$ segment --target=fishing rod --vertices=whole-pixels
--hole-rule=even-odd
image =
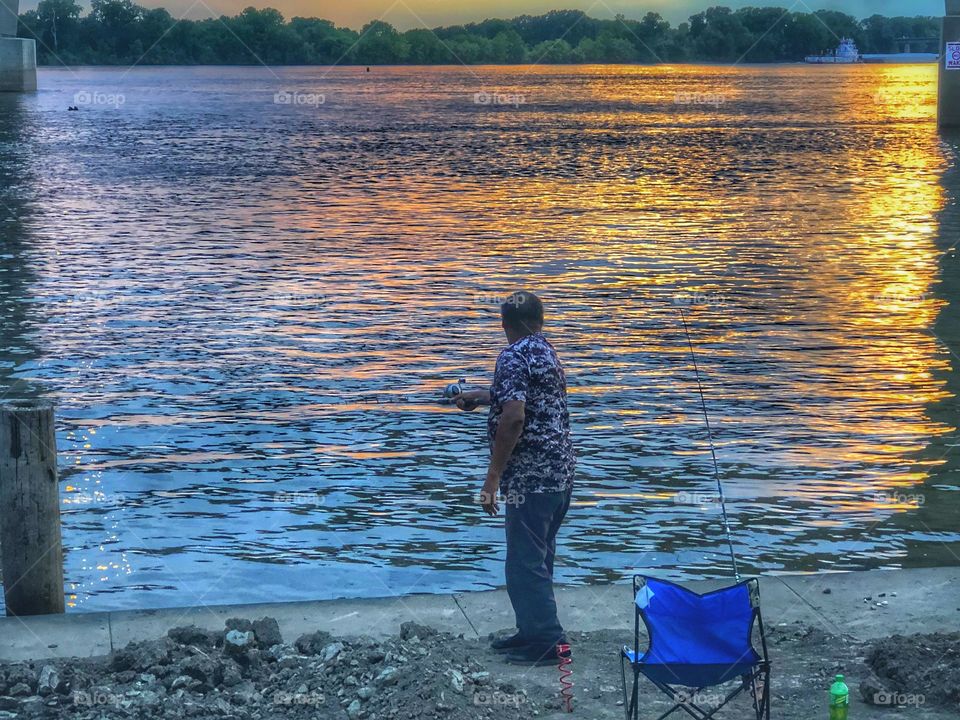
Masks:
[[[458,382],[449,384],[445,386],[440,397],[409,396],[399,397],[385,397],[374,395],[367,395],[351,397],[350,400],[358,402],[369,402],[379,404],[429,405],[455,405],[460,395],[467,391],[466,380],[461,378]]]
[[[725,504],[725,498],[714,445],[713,438],[697,361],[689,329],[683,309],[679,308],[681,318],[687,340],[694,369],[702,407],[713,464],[715,477],[718,490],[724,527],[735,577],[737,583],[741,579],[735,554]]]

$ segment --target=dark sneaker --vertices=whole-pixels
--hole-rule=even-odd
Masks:
[[[525,647],[527,643],[521,636],[519,632],[511,636],[503,638],[499,638],[492,640],[490,644],[492,649],[498,652],[504,652],[514,650]]]
[[[572,659],[572,652],[568,649],[559,654],[556,646],[551,646],[547,648],[540,646],[532,646],[528,645],[509,652],[505,659],[509,664],[528,665],[536,666],[543,665],[555,665],[559,663],[561,657],[565,658]]]

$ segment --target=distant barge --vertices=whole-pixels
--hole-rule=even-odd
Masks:
[[[854,41],[849,38],[843,38],[839,46],[832,54],[812,55],[805,57],[805,62],[809,64],[853,64],[863,62],[863,59]]]
[[[933,63],[939,61],[939,56],[935,53],[908,53],[868,54],[864,55],[860,53],[853,39],[844,38],[836,50],[828,54],[806,56],[804,61],[809,64],[846,64],[869,63],[873,64],[888,63],[899,63],[903,64],[918,63]]]

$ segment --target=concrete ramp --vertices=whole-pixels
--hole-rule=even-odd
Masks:
[[[172,627],[194,625],[211,630],[222,630],[226,619],[236,617],[254,620],[266,616],[276,618],[286,641],[319,629],[341,636],[367,635],[379,639],[397,633],[401,622],[414,621],[458,635],[477,638],[513,625],[513,616],[505,590],[448,595],[412,595],[372,599],[209,606],[111,612],[0,618],[0,662],[106,655],[130,642],[160,638]],[[765,622],[770,627],[798,623],[862,640],[892,635],[960,630],[960,568],[925,569],[769,576],[761,578],[761,600]],[[562,622],[569,631],[620,630],[628,637],[633,627],[631,592],[628,584],[588,586],[559,586],[556,593]],[[701,592],[728,584],[721,581],[705,581],[686,584]]]

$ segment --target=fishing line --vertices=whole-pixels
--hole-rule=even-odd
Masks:
[[[694,369],[701,402],[714,469],[715,478],[718,490],[724,527],[735,578],[739,583],[740,575],[732,541],[732,538],[725,505],[725,498],[716,455],[709,418],[697,361],[688,326],[683,309],[679,308],[681,318],[687,340]]]

